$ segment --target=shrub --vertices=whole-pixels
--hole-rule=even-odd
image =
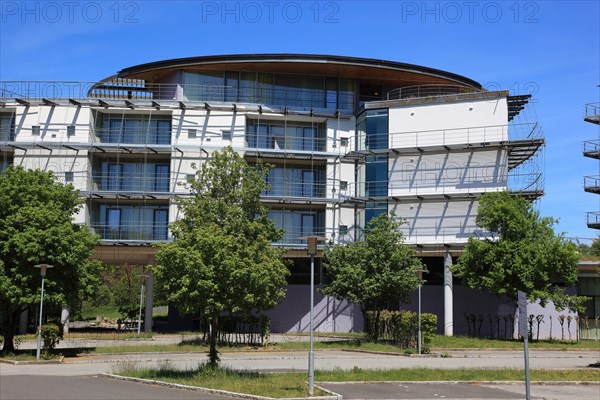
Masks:
[[[367,332],[368,337],[378,337],[381,339],[405,348],[416,348],[418,345],[418,314],[410,311],[393,311],[383,310],[380,315],[380,320],[378,324],[367,324],[372,330],[374,326],[378,326],[378,332]],[[422,351],[426,353],[429,352],[429,345],[435,335],[437,322],[436,314],[422,313],[421,318],[422,346]],[[368,318],[372,320],[375,316],[373,312],[368,312]]]
[[[44,352],[48,352],[54,349],[59,343],[62,338],[63,340],[63,328],[62,324],[56,324],[50,323],[42,326],[41,335],[43,343]]]

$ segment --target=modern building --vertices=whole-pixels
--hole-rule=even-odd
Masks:
[[[582,338],[589,339],[600,339],[600,270],[598,261],[582,261],[579,266],[577,294],[591,298],[586,304],[586,311],[580,317],[580,321],[579,328]],[[600,160],[600,125],[600,103],[585,104],[584,115],[584,121],[594,124],[598,127],[598,135],[597,139],[584,142],[583,153],[584,156],[595,160]],[[600,175],[584,176],[584,190],[589,193],[600,194]],[[600,229],[600,211],[592,211],[586,213],[587,219],[587,226],[592,229]],[[599,174],[600,174],[600,163],[596,162]]]
[[[543,177],[537,163],[544,141],[538,122],[529,118],[530,95],[511,95],[507,90],[487,90],[474,80],[449,72],[397,62],[340,56],[285,54],[256,54],[196,57],[161,61],[130,67],[97,82],[2,82],[0,88],[0,159],[4,168],[8,163],[54,171],[63,182],[71,182],[87,201],[76,222],[87,225],[103,238],[96,257],[109,264],[153,264],[153,242],[171,240],[167,224],[179,218],[174,196],[186,194],[181,185],[194,172],[192,165],[209,159],[214,151],[230,145],[251,162],[261,160],[275,165],[268,177],[271,188],[262,198],[277,226],[286,230],[283,240],[275,245],[286,246],[291,264],[288,294],[282,305],[271,312],[274,332],[307,329],[308,319],[309,258],[300,237],[313,234],[326,237],[330,243],[347,243],[359,239],[370,218],[392,210],[407,221],[402,230],[408,243],[414,246],[430,270],[424,292],[424,311],[438,313],[440,333],[467,332],[463,313],[499,313],[500,302],[474,300],[473,293],[459,286],[454,288],[450,268],[470,236],[486,237],[475,223],[479,196],[486,192],[506,190],[535,199],[543,194]],[[363,325],[356,307],[317,294],[317,328],[321,330],[357,330]],[[317,285],[325,279],[317,257]]]

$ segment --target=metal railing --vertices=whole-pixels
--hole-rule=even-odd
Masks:
[[[157,241],[165,241],[170,240],[167,224],[134,224],[121,224],[117,226],[110,224],[91,224],[92,231],[96,234],[100,235],[101,240],[112,241],[142,241],[146,242]]]
[[[455,170],[455,176],[446,175],[447,171],[440,170],[434,171],[406,171],[401,179],[374,181],[362,181],[350,183],[347,191],[340,191],[340,195],[369,198],[374,197],[387,197],[446,195],[475,194],[493,191],[499,191],[507,189],[512,192],[542,192],[544,187],[543,173],[515,173],[503,174],[495,172],[489,175],[485,175],[485,169],[480,170],[471,175],[463,176],[464,170]],[[437,175],[432,178],[432,174]]]
[[[592,191],[596,191],[600,190],[600,176],[584,176],[584,186],[585,190]]]
[[[600,228],[600,211],[595,211],[597,212],[587,212],[586,215],[586,219],[587,225],[592,227],[599,228]]]
[[[584,110],[584,117],[591,117],[600,116],[600,103],[590,103],[585,105]]]
[[[257,84],[247,87],[216,85],[165,83],[150,83],[136,79],[118,79],[113,81],[99,82],[51,81],[0,81],[0,99],[20,99],[24,100],[39,99],[91,99],[114,100],[165,100],[263,104],[309,110],[335,110],[339,109],[351,113],[354,109],[354,93],[335,92],[335,98],[326,89],[303,89],[271,85],[266,85]]]
[[[416,98],[423,98],[438,97],[462,95],[472,95],[475,93],[485,93],[481,90],[457,85],[415,85],[417,86],[412,86],[393,89],[387,93],[387,100],[400,100]]]
[[[375,134],[358,133],[350,138],[350,142],[347,151],[363,151],[383,149],[417,148],[432,146],[440,147],[473,143],[486,143],[503,142],[509,140],[530,140],[542,138],[542,130],[537,122],[521,123],[473,127],[418,131],[394,132]]]

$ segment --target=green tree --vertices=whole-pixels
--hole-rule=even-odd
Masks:
[[[365,331],[374,334],[373,341],[377,339],[381,311],[387,308],[389,302],[408,302],[409,294],[418,288],[416,270],[424,268],[423,263],[416,256],[413,248],[404,244],[403,236],[399,228],[404,221],[395,219],[395,213],[390,215],[382,214],[372,219],[368,224],[364,241],[358,241],[345,245],[337,245],[327,248],[324,253],[324,266],[332,281],[321,290],[325,294],[359,305],[365,325]],[[374,318],[367,317],[371,311]]]
[[[539,301],[543,307],[551,300],[558,309],[567,307],[578,311],[584,299],[568,295],[559,285],[571,286],[576,285],[578,258],[575,244],[564,239],[563,235],[555,234],[553,227],[557,221],[550,217],[542,217],[529,201],[521,197],[514,197],[505,191],[484,194],[480,199],[476,220],[478,226],[492,233],[493,237],[484,239],[470,238],[463,254],[452,270],[467,287],[485,289],[497,295],[505,295],[516,301],[518,291],[524,291],[531,301]]]
[[[156,280],[160,290],[182,313],[201,313],[210,325],[210,363],[215,364],[219,361],[216,345],[220,316],[237,315],[258,312],[274,307],[286,293],[282,287],[289,272],[282,259],[283,250],[272,246],[272,242],[279,240],[283,233],[276,229],[260,202],[260,193],[268,188],[265,179],[269,168],[261,164],[251,165],[229,147],[217,152],[213,152],[210,160],[202,164],[195,177],[187,183],[192,196],[180,198],[178,206],[184,217],[171,225],[174,242],[160,245],[156,256],[159,266],[155,268]]]
[[[0,317],[4,342],[3,352],[14,352],[13,339],[20,315],[29,307],[40,303],[40,272],[32,266],[41,263],[53,264],[55,268],[49,270],[46,277],[44,303],[48,306],[78,308],[80,297],[93,297],[101,284],[100,263],[90,260],[98,240],[87,228],[73,223],[73,216],[80,208],[82,203],[72,186],[58,183],[52,173],[9,166],[0,176],[0,261]]]

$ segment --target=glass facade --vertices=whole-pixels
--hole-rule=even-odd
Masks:
[[[98,235],[99,233],[102,239],[107,240],[127,240],[150,241],[163,241],[168,239],[168,205],[133,205],[111,204],[94,204],[92,207],[92,225]]]
[[[0,141],[15,141],[14,130],[14,113],[0,113]]]
[[[101,142],[106,143],[141,144],[171,144],[171,118],[167,116],[152,117],[149,115],[128,115],[124,116],[120,114],[106,114],[101,119],[100,126],[96,131]]]
[[[152,192],[170,192],[170,164],[167,162],[149,162],[145,163],[140,161],[130,162],[114,159],[102,159],[93,161],[93,175],[94,189],[104,191]]]
[[[267,182],[270,186],[270,190],[264,193],[265,196],[286,197],[325,197],[326,188],[325,171],[323,168],[313,169],[309,168],[285,168],[277,167],[271,169],[267,178]]]
[[[246,137],[249,148],[287,150],[310,151],[326,151],[326,131],[324,124],[305,124],[297,122],[284,124],[279,122],[251,120],[247,120]]]
[[[268,214],[269,218],[275,222],[276,228],[285,230],[284,236],[280,243],[285,244],[301,244],[306,242],[299,239],[301,237],[310,235],[325,236],[325,214],[323,210],[293,210],[271,209]]]
[[[368,110],[362,113],[357,119],[357,134],[358,138],[357,142],[358,150],[387,150],[389,145],[388,140],[389,135],[388,122],[388,109],[382,109],[380,110]],[[388,154],[375,156],[367,156],[365,162],[365,183],[364,188],[366,197],[386,197],[388,194]],[[387,212],[387,202],[378,202],[376,203],[367,203],[365,213],[365,226],[374,217],[382,213]]]
[[[262,104],[284,108],[285,107],[308,110],[312,109],[333,111],[340,110],[349,113],[353,112],[355,104],[355,80],[340,79],[336,77],[310,76],[249,72],[227,71],[205,71],[201,73],[191,72],[184,72],[183,83],[183,90],[184,98],[188,100],[205,101],[245,102]]]

